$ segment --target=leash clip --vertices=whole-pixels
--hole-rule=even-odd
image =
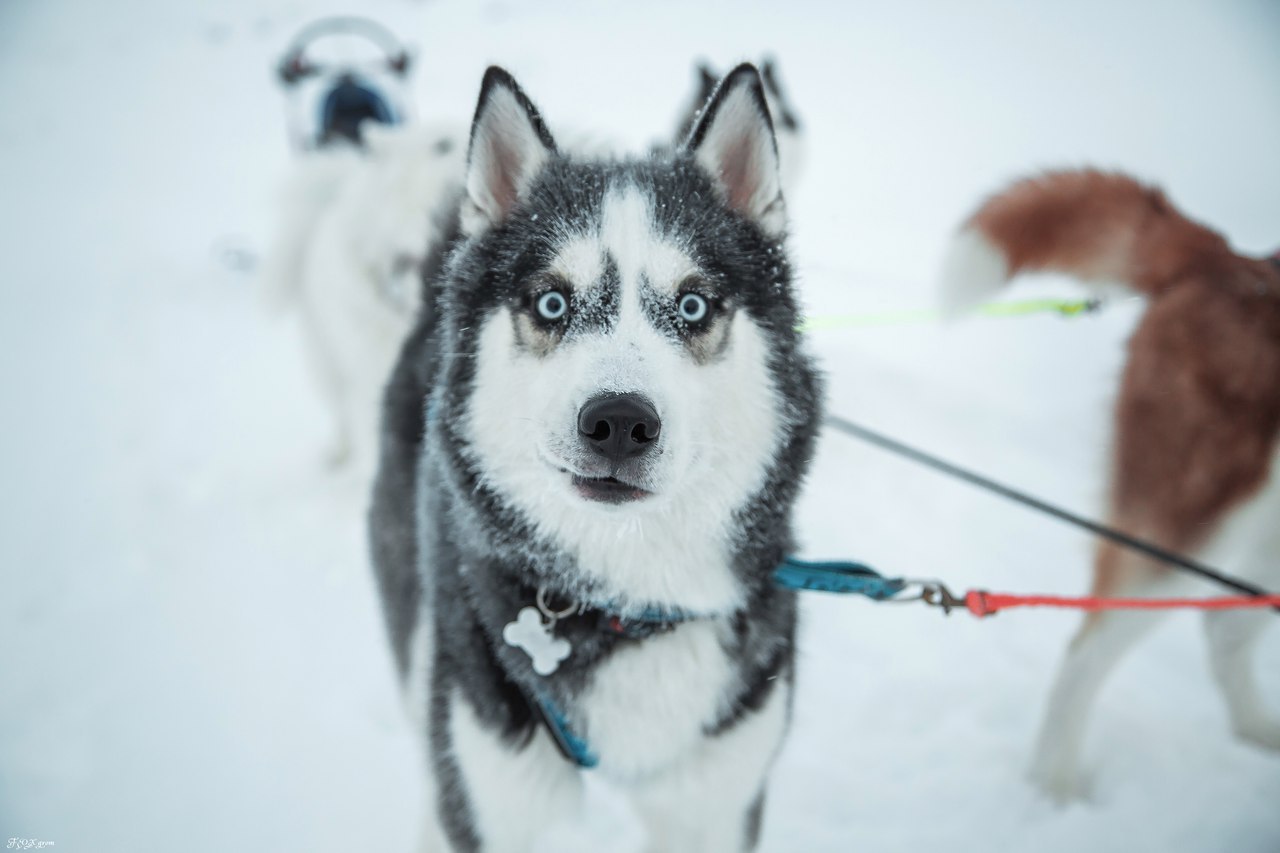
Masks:
[[[884,601],[887,603],[901,604],[906,603],[922,602],[929,606],[941,608],[948,616],[953,609],[966,609],[968,605],[965,597],[955,595],[943,582],[936,580],[901,579],[902,593]]]
[[[929,606],[941,608],[948,617],[952,611],[956,609],[965,610],[968,606],[965,596],[957,596],[941,581],[922,582],[919,599]]]

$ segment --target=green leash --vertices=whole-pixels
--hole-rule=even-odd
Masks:
[[[942,319],[942,312],[936,309],[913,309],[861,314],[816,316],[807,318],[797,327],[799,331],[820,331],[837,329],[884,326],[934,322]],[[1095,299],[1083,300],[1030,299],[1026,300],[991,303],[978,308],[974,313],[988,317],[1006,318],[1027,316],[1040,313],[1055,313],[1064,317],[1073,317],[1097,311],[1101,302]]]

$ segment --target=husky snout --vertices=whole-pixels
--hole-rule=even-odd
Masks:
[[[639,393],[607,393],[591,397],[578,412],[578,441],[586,455],[604,464],[606,476],[573,475],[573,484],[580,496],[590,501],[616,504],[638,500],[649,496],[651,474],[646,463],[656,455],[661,431],[661,420],[653,403]]]
[[[645,455],[655,448],[661,429],[661,421],[652,403],[639,394],[604,394],[589,400],[579,412],[578,429],[582,443],[591,452],[617,464]]]

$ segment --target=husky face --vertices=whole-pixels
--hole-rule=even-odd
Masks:
[[[455,256],[444,305],[449,309],[446,395],[438,401],[466,481],[520,518],[548,548],[574,556],[578,573],[602,578],[614,599],[699,601],[709,607],[727,606],[737,594],[726,545],[739,526],[735,515],[765,488],[780,452],[804,417],[787,397],[794,380],[782,366],[808,362],[796,354],[795,313],[781,240],[784,223],[774,144],[758,76],[753,71],[727,78],[684,151],[640,163],[578,162],[560,156],[535,111],[509,78],[486,81],[473,132],[462,221],[465,241]],[[690,562],[720,567],[689,579]]]

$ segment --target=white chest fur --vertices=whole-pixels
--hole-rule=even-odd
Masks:
[[[729,628],[719,621],[702,620],[679,625],[674,630],[619,649],[599,667],[573,715],[594,752],[601,757],[601,771],[622,778],[637,778],[659,771],[688,754],[703,737],[703,730],[722,715],[727,698],[735,694],[734,671],[718,637]]]

